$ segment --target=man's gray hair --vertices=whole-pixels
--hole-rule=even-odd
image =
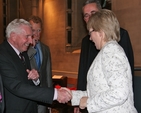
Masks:
[[[13,32],[17,33],[21,33],[22,31],[21,26],[26,25],[30,27],[31,27],[31,24],[27,21],[23,19],[15,19],[9,23],[6,29],[6,38],[9,38],[11,33]]]
[[[97,7],[99,10],[102,9],[101,2],[101,0],[87,0],[87,1],[83,3],[83,7],[88,4],[93,3],[94,3],[98,6]]]

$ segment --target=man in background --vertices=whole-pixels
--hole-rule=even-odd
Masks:
[[[78,73],[77,90],[81,90],[84,91],[86,90],[87,78],[87,73],[90,66],[94,59],[97,55],[99,51],[96,48],[93,42],[91,41],[90,40],[90,36],[88,35],[82,39],[81,51],[80,56],[79,68]],[[125,52],[129,61],[131,67],[133,78],[134,76],[134,59],[132,47],[129,36],[127,31],[122,28],[120,28],[120,34],[121,40],[119,42],[120,46],[121,45]],[[101,5],[99,0],[87,0],[84,4],[82,8],[84,20],[87,23],[91,15],[98,11],[102,9]],[[80,112],[78,108],[74,108],[74,113],[79,113],[84,112],[82,113],[87,113],[87,109],[83,110]]]
[[[52,78],[51,61],[51,56],[49,47],[41,42],[40,40],[41,36],[42,26],[43,24],[41,18],[40,18],[37,16],[32,15],[29,19],[30,20],[28,20],[32,27],[33,33],[33,44],[28,50],[28,55],[30,60],[31,68],[31,69],[35,69],[37,70],[39,74],[40,86],[43,87],[53,87],[52,82]],[[44,103],[38,103],[38,113],[49,113],[49,108],[47,107],[48,105]]]

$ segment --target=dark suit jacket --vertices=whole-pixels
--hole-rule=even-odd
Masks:
[[[34,48],[30,47],[28,51],[29,61],[30,59],[31,68],[34,69],[38,70],[40,77],[39,76],[40,82],[40,86],[45,87],[53,87],[52,82],[52,76],[51,61],[51,57],[50,50],[48,46],[40,42],[42,55],[42,61],[40,69],[37,68],[36,59],[35,61],[34,55],[36,54],[36,50]]]
[[[37,113],[37,105],[36,101],[38,101],[51,104],[53,100],[54,93],[54,89],[52,88],[42,88],[34,85],[32,80],[28,80],[27,76],[28,76],[26,69],[27,68],[30,69],[30,65],[27,53],[25,51],[24,54],[23,52],[26,63],[26,67],[23,64],[19,57],[7,41],[4,41],[0,46],[0,73],[2,77],[4,89],[5,103],[5,107],[6,113]]]
[[[86,90],[87,78],[87,73],[92,62],[98,53],[99,52],[96,48],[93,42],[89,40],[90,36],[88,34],[87,36],[83,38],[81,48],[80,58],[79,67],[78,74],[77,89],[82,90]],[[127,31],[121,28],[120,30],[120,34],[121,40],[120,39],[119,43],[123,48],[126,54],[130,64],[133,77],[134,77],[134,59],[132,47],[129,36]]]
[[[2,79],[0,74],[0,93],[2,97],[2,101],[0,101],[0,113],[4,113],[4,97],[3,84]]]

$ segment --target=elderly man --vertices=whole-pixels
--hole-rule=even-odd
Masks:
[[[16,19],[9,23],[6,29],[6,39],[0,46],[0,75],[1,73],[3,83],[5,100],[5,112],[8,113],[37,113],[37,102],[41,102],[45,103],[52,104],[53,100],[58,100],[58,101],[63,103],[67,102],[71,99],[71,95],[66,91],[62,89],[49,88],[43,87],[37,87],[40,83],[39,76],[38,72],[34,69],[31,70],[28,56],[26,52],[30,44],[32,44],[32,35],[33,35],[32,31],[31,24],[23,19]]]

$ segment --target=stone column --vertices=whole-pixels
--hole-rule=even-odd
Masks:
[[[32,15],[37,15],[38,5],[38,0],[32,0]]]

